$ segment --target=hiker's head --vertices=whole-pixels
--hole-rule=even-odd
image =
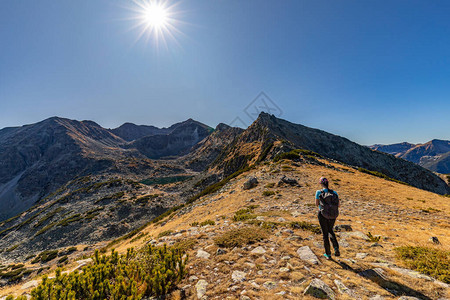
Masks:
[[[321,177],[319,181],[319,182],[323,187],[328,188],[329,183],[327,179],[328,178],[322,177]]]

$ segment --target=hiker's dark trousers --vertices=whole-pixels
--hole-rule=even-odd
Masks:
[[[330,238],[332,243],[335,250],[340,248],[339,247],[334,231],[333,230],[333,229],[336,219],[329,219],[325,218],[319,211],[318,216],[318,217],[321,229],[323,236],[323,240],[324,244],[325,252],[327,255],[331,255],[330,246]]]

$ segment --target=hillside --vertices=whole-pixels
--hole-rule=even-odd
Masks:
[[[440,140],[435,139],[423,144],[414,144],[404,143],[388,145],[374,145],[369,147],[372,149],[395,155],[395,156],[415,163],[428,169],[439,173],[446,174],[450,173],[450,141]]]
[[[449,299],[450,293],[449,286],[428,276],[410,270],[407,264],[396,256],[396,248],[403,246],[423,246],[442,251],[450,251],[449,202],[442,196],[402,184],[383,179],[328,160],[300,155],[299,159],[262,163],[231,180],[216,192],[204,196],[155,223],[102,249],[107,253],[113,248],[124,254],[130,246],[136,249],[150,244],[158,247],[165,244],[186,249],[189,255],[186,266],[187,274],[176,286],[169,299],[315,299],[305,293],[311,283],[321,281],[329,287],[328,293],[332,299],[398,299],[402,296],[413,296],[419,299]],[[313,194],[318,187],[317,180],[321,176],[328,177],[334,189],[338,191],[342,201],[341,214],[336,224],[342,228],[349,224],[351,230],[338,232],[342,256],[331,261],[323,260],[322,236],[317,233],[316,209],[313,204]],[[104,242],[87,247],[78,244],[76,251],[68,255],[68,264],[61,264],[65,270],[72,270],[90,264],[89,260],[80,260],[93,253],[93,249],[104,247]],[[20,285],[3,288],[1,295],[12,293],[18,295],[27,293],[40,282],[34,271]],[[51,267],[46,272],[52,274],[56,266],[56,259],[41,263],[30,263],[33,257],[27,260],[24,267],[30,270]],[[258,183],[256,187],[244,190],[242,185],[252,177],[257,177]],[[282,176],[297,180],[299,186],[279,182]],[[381,237],[377,243],[366,241],[368,232]],[[429,241],[430,237],[438,237],[440,246]],[[251,237],[256,238],[255,242],[248,244],[244,241]],[[241,234],[235,236],[226,235],[237,231]],[[314,255],[306,256],[310,249]]]

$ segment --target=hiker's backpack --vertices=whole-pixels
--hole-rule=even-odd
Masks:
[[[326,190],[328,191],[322,190],[319,196],[320,206],[320,212],[325,218],[330,219],[335,219],[338,217],[339,213],[339,199],[337,194],[333,192],[334,191],[330,189]]]

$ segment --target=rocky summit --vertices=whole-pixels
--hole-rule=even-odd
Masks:
[[[46,295],[48,291],[61,289],[80,298],[89,298],[79,284],[97,275],[99,280],[92,283],[91,288],[106,295],[120,292],[101,282],[116,282],[121,294],[138,299],[161,297],[173,299],[446,299],[450,297],[448,270],[450,208],[447,201],[450,188],[438,175],[411,162],[354,143],[344,138],[261,113],[257,120],[246,130],[221,124],[214,129],[191,119],[166,128],[126,124],[114,130],[105,129],[93,122],[53,118],[35,124],[0,130],[0,162],[3,167],[0,179],[0,203],[5,209],[0,228],[0,296],[27,296]],[[326,176],[341,199],[340,215],[335,225],[342,255],[326,261],[313,193],[319,188],[317,179]],[[98,272],[105,269],[114,270],[108,273]]]

